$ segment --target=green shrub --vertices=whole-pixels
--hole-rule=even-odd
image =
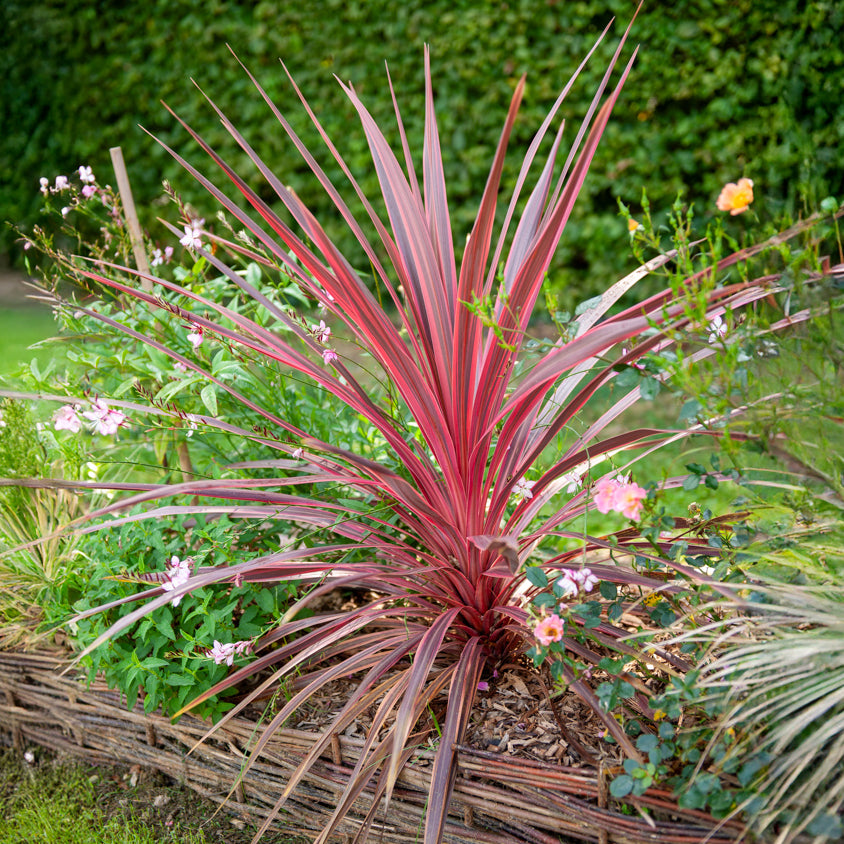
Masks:
[[[283,141],[271,115],[225,47],[230,43],[307,141],[315,138],[277,60],[281,56],[314,105],[330,137],[342,139],[341,152],[369,196],[376,186],[364,140],[345,131],[352,112],[332,74],[353,82],[381,125],[392,121],[390,100],[372,95],[382,88],[387,60],[400,102],[415,102],[424,84],[418,65],[423,43],[430,43],[439,70],[436,95],[455,230],[464,239],[477,206],[501,113],[520,74],[529,75],[525,102],[513,143],[525,146],[559,88],[613,14],[625,26],[634,7],[630,0],[559,2],[524,0],[487,4],[464,0],[409,0],[399,6],[379,0],[356,5],[334,0],[292,4],[176,0],[143,5],[93,3],[88,0],[6,1],[0,19],[13,37],[0,57],[5,89],[0,101],[0,180],[4,185],[0,218],[32,225],[39,207],[38,180],[89,164],[104,182],[111,181],[108,147],[122,144],[139,206],[146,209],[145,223],[153,227],[163,177],[203,211],[208,203],[167,154],[136,128],[139,122],[175,148],[183,148],[184,135],[158,102],[166,99],[190,124],[209,128],[207,138],[247,177],[246,160],[185,81],[195,77],[226,113],[237,113],[239,127],[269,163],[328,227],[330,235],[346,250],[352,242],[296,152]],[[592,295],[627,265],[625,230],[614,214],[616,197],[633,204],[646,184],[655,207],[667,207],[679,189],[708,213],[722,184],[746,174],[763,187],[768,212],[801,211],[801,195],[812,205],[844,185],[839,139],[844,125],[844,101],[837,95],[844,55],[841,38],[844,10],[839,4],[742,0],[695,0],[681,4],[646,4],[635,25],[634,36],[642,45],[634,73],[605,136],[551,272],[570,304]],[[609,55],[603,46],[563,109],[568,118],[583,114]],[[419,147],[423,121],[411,115],[406,124],[411,148]],[[326,166],[331,179],[339,175],[332,160]]]

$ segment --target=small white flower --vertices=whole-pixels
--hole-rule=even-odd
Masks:
[[[69,189],[70,185],[68,178],[65,176],[61,175],[56,177],[55,184],[52,190],[54,193]]]
[[[40,192],[46,196],[49,190],[49,181],[46,177],[42,177],[39,179],[40,187]]]
[[[579,474],[575,471],[571,471],[560,478],[561,483],[566,484],[565,490],[567,494],[572,494],[582,489],[582,480]]]
[[[291,453],[291,457],[294,459],[301,459],[303,456],[303,448],[300,447],[295,449]]]
[[[158,248],[155,248],[152,253],[152,258],[150,262],[150,267],[156,267],[162,264],[164,260],[162,250]]]
[[[63,206],[61,210],[61,216],[66,217],[69,212],[70,212],[71,208],[70,206]]]
[[[81,181],[85,183],[91,183],[95,182],[95,178],[92,172],[92,167],[80,166],[78,169],[78,174]]]
[[[531,499],[533,496],[532,489],[535,485],[536,481],[529,481],[525,478],[522,478],[517,481],[513,488],[512,493],[514,495],[520,500],[525,499]]]
[[[726,335],[728,330],[726,323],[722,320],[721,316],[716,316],[709,324],[709,334],[708,341],[711,345],[715,343]]]
[[[195,219],[191,221],[190,225],[184,226],[184,235],[180,240],[180,244],[190,249],[198,249],[204,247],[201,239],[202,233],[201,229],[205,219]]]
[[[32,751],[29,750],[24,753],[24,759],[26,763],[31,765],[35,763],[35,757]]]

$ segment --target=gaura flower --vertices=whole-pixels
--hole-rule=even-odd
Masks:
[[[555,614],[542,619],[534,628],[533,633],[540,645],[547,646],[562,639],[564,634],[564,620]]]
[[[600,581],[587,567],[577,570],[563,569],[557,584],[563,591],[563,597],[573,597],[578,595],[582,591],[585,593],[591,592]]]
[[[522,500],[531,499],[533,496],[532,489],[535,485],[536,481],[530,481],[525,478],[520,478],[515,484],[511,493],[518,498],[517,499]]]
[[[52,190],[54,192],[58,192],[69,189],[70,185],[68,178],[65,176],[61,175],[56,177],[55,184]]]
[[[92,168],[88,166],[80,166],[78,169],[78,174],[81,181],[88,184],[95,182],[95,178],[92,172]]]
[[[331,349],[325,349],[322,353],[323,360],[326,365],[338,359],[338,357],[335,351]]]
[[[224,662],[229,666],[233,665],[234,657],[251,651],[252,643],[250,640],[241,641],[233,643],[223,643],[215,640],[213,647],[205,652],[206,657],[214,659],[216,665]]]
[[[734,216],[747,210],[754,198],[753,191],[753,180],[746,178],[742,178],[736,183],[729,183],[724,186],[717,200],[717,206],[720,211],[729,211]]]
[[[92,411],[83,412],[82,415],[94,423],[95,427],[100,434],[107,435],[112,435],[116,433],[119,427],[125,423],[126,419],[125,415],[119,410],[111,409],[108,404],[100,399],[95,399],[92,403]]]
[[[39,179],[40,187],[40,192],[46,196],[49,190],[49,181],[46,177],[42,177]]]
[[[73,405],[64,405],[53,415],[54,428],[57,430],[68,430],[73,433],[77,433],[81,430],[82,421],[78,415],[78,407]]]
[[[97,189],[95,185],[91,184],[87,184],[82,187],[81,193],[86,200],[90,198],[97,193]]]
[[[190,333],[188,333],[187,338],[196,350],[201,344],[204,337],[204,332],[202,327],[197,325],[191,325],[192,329]]]
[[[324,344],[327,343],[331,333],[331,328],[326,326],[324,321],[321,319],[319,325],[312,325],[311,330],[317,342]]]
[[[205,219],[193,219],[189,225],[183,227],[184,231],[184,235],[180,240],[180,244],[190,249],[198,249],[204,247],[201,238],[202,233],[201,229]]]
[[[716,316],[709,324],[709,332],[708,343],[713,344],[726,335],[728,330],[727,325],[720,316]]]
[[[186,583],[189,579],[191,575],[191,561],[187,559],[181,561],[177,556],[173,555],[170,560],[166,572],[166,578],[162,583],[162,587],[164,591],[173,591]],[[170,603],[173,607],[178,606],[183,596],[179,595],[171,599]]]

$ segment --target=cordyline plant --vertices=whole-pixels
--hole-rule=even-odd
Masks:
[[[258,838],[335,734],[372,710],[365,747],[335,812],[317,840],[325,841],[366,788],[376,796],[358,837],[364,839],[384,796],[387,805],[403,765],[426,738],[426,713],[436,697],[448,696],[433,768],[424,839],[434,844],[443,836],[460,745],[483,672],[523,653],[530,643],[528,604],[536,588],[525,578],[524,565],[546,536],[576,536],[565,527],[586,512],[591,487],[567,494],[571,481],[625,448],[654,447],[679,435],[647,427],[607,436],[603,433],[640,395],[637,387],[620,398],[529,484],[525,477],[596,392],[646,353],[666,350],[683,327],[705,333],[709,319],[770,294],[775,278],[708,288],[704,306],[695,310],[683,295],[666,291],[610,317],[607,312],[636,282],[671,259],[662,256],[616,284],[577,318],[570,336],[526,366],[522,346],[546,272],[633,60],[626,65],[614,89],[609,83],[625,34],[560,169],[561,126],[525,202],[521,195],[541,144],[575,77],[567,84],[529,146],[500,227],[495,222],[506,150],[524,91],[524,79],[516,86],[474,225],[458,265],[450,222],[427,51],[425,58],[425,131],[420,184],[397,105],[395,111],[403,156],[400,161],[350,84],[342,86],[356,110],[369,145],[388,221],[383,222],[293,82],[296,93],[366,212],[365,225],[358,221],[307,148],[255,79],[254,84],[360,243],[386,296],[389,312],[328,238],[319,223],[213,104],[223,125],[248,155],[303,233],[299,235],[191,128],[184,126],[256,212],[247,213],[187,161],[167,148],[247,232],[250,246],[191,230],[193,250],[274,316],[279,330],[270,330],[185,286],[100,262],[75,274],[174,313],[209,337],[290,367],[351,407],[386,441],[398,470],[316,439],[157,340],[99,314],[104,323],[160,350],[262,415],[266,427],[258,433],[206,415],[190,421],[243,436],[302,461],[294,477],[194,481],[173,485],[115,485],[139,493],[89,514],[92,519],[165,497],[190,496],[229,500],[232,514],[299,522],[332,532],[339,539],[323,546],[287,549],[226,568],[200,568],[169,592],[155,586],[135,597],[150,599],[102,635],[88,650],[180,595],[212,582],[323,580],[253,647],[257,657],[207,694],[242,682],[248,675],[275,669],[227,718],[286,676],[297,675],[294,696],[278,711],[254,748],[254,760],[275,730],[326,685],[339,678],[360,678],[343,706],[290,779]],[[391,387],[391,402],[378,402],[322,328],[314,330],[267,299],[222,259],[225,254],[283,269],[379,366]],[[378,596],[349,611],[297,617],[309,601],[340,585]],[[638,754],[618,722],[601,708],[588,682],[564,666],[563,679],[596,713],[627,754]],[[591,569],[604,580],[655,587],[665,582],[611,562]],[[200,308],[175,308],[134,286],[131,276],[146,278]],[[582,550],[545,561],[550,569],[577,562],[582,554],[619,544],[585,538]],[[278,489],[314,484],[345,492],[345,499],[306,497]],[[694,290],[744,256],[734,255],[686,282]],[[592,631],[604,643],[615,644],[624,632],[605,622]],[[562,643],[586,661],[600,657],[568,637]],[[150,517],[178,511],[176,505],[150,510]],[[268,461],[238,469],[273,467]]]

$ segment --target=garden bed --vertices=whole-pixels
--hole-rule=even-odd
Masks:
[[[141,765],[162,772],[251,822],[262,819],[280,794],[289,775],[316,739],[313,733],[288,729],[278,730],[230,798],[226,798],[263,726],[247,717],[233,718],[210,739],[188,752],[208,729],[208,723],[187,714],[176,724],[158,714],[145,714],[140,704],[129,711],[118,694],[95,682],[89,688],[70,672],[62,675],[67,662],[58,654],[5,652],[0,652],[0,741],[23,750],[27,744],[36,744],[99,764]],[[506,756],[462,746],[459,750],[459,770],[444,840],[451,842],[488,842],[492,844],[556,844],[562,840],[636,844],[643,842],[695,844],[704,840],[717,844],[739,840],[741,827],[734,822],[721,827],[705,813],[679,809],[668,793],[655,789],[623,805],[607,797],[609,771],[520,760],[515,767]],[[334,810],[363,745],[362,739],[341,735],[334,738],[329,752],[312,766],[273,827],[293,834],[314,836]],[[414,839],[422,826],[430,779],[430,753],[422,752],[402,773],[385,822],[381,812],[373,828],[382,841],[398,844]],[[341,826],[336,842],[355,835],[372,802],[365,793]]]

